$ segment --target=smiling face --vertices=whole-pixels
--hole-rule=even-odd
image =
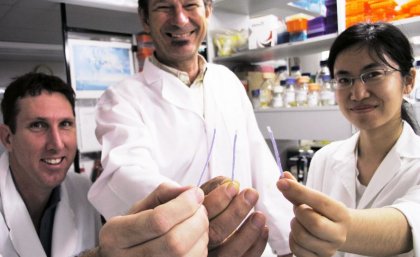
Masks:
[[[148,5],[148,17],[146,17],[142,11],[140,14],[146,32],[149,32],[153,39],[156,55],[159,61],[169,66],[176,67],[183,63],[190,63],[197,62],[198,49],[206,34],[207,30],[207,19],[211,12],[211,6],[204,4],[203,0],[149,0]]]
[[[17,185],[20,190],[31,190],[33,193],[41,191],[47,191],[52,189],[61,183],[64,179],[74,159],[77,146],[76,136],[75,119],[71,105],[62,93],[49,93],[43,90],[39,96],[27,96],[18,100],[17,105],[18,113],[16,117],[16,130],[14,135],[6,125],[2,125],[1,132],[1,137],[2,141],[9,153],[9,161],[12,172]]]
[[[411,85],[405,85],[404,79],[399,71],[393,71],[387,73],[380,82],[370,85],[363,84],[360,79],[356,79],[351,87],[344,89],[337,89],[336,93],[337,101],[341,111],[350,122],[361,130],[367,130],[379,128],[388,124],[397,122],[401,123],[401,106],[404,94],[408,94],[411,90]],[[369,72],[376,69],[385,69],[390,70],[392,69],[379,61],[379,58],[373,58],[367,47],[361,47],[356,45],[345,50],[339,53],[334,64],[334,77],[344,76],[351,77],[358,77],[363,73]],[[397,63],[390,58],[386,58],[390,65],[397,69],[399,68]]]

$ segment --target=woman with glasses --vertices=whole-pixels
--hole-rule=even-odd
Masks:
[[[414,60],[410,43],[401,31],[393,25],[384,23],[365,23],[352,26],[339,35],[331,47],[328,64],[336,90],[336,99],[341,112],[359,131],[348,139],[329,144],[316,153],[311,163],[306,188],[293,180],[290,174],[279,180],[278,187],[295,206],[295,217],[291,224],[292,229],[290,243],[293,253],[298,256],[420,256],[420,141],[418,124],[411,113],[409,104],[404,100],[404,96],[409,94],[413,88],[416,73],[413,64]]]

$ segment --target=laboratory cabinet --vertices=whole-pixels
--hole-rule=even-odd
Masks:
[[[314,37],[303,41],[279,44],[272,47],[248,50],[239,52],[227,57],[216,57],[212,41],[212,33],[209,33],[207,40],[209,47],[209,59],[217,63],[223,64],[240,63],[242,62],[253,63],[263,62],[277,59],[298,56],[304,56],[310,54],[319,53],[322,51],[328,50],[337,35],[345,29],[345,1],[337,1],[337,13],[338,33],[333,33],[322,36]],[[210,23],[209,30],[236,29],[234,30],[248,29],[250,18],[257,17],[262,15],[273,14],[283,17],[301,12],[311,15],[320,15],[315,13],[309,13],[306,11],[289,5],[290,1],[262,0],[215,0],[215,11]],[[401,29],[409,38],[420,35],[420,16],[414,17],[391,22]]]
[[[259,127],[265,138],[269,137],[267,130],[267,126],[270,126],[276,139],[281,140],[341,140],[349,137],[355,132],[350,122],[348,122],[338,109],[338,106],[321,106],[312,108],[304,107],[282,108],[271,108],[255,110],[255,114]]]
[[[351,125],[342,115],[337,106],[321,106],[319,107],[275,108],[256,109],[255,114],[263,135],[268,139],[267,126],[271,126],[276,138],[280,140],[299,140],[303,139],[316,140],[336,140],[350,137],[355,130]],[[216,56],[212,42],[212,32],[207,36],[209,59],[213,62],[232,67],[239,64],[263,63],[279,59],[310,56],[329,50],[331,45],[339,33],[345,29],[345,1],[337,1],[337,14],[338,32],[311,38],[303,41],[279,44],[271,47],[240,51],[230,56],[222,57]],[[301,12],[314,16],[318,15],[289,5],[291,1],[283,0],[216,0],[214,13],[208,30],[233,29],[237,30],[246,29],[249,23],[250,18],[271,14],[283,17]],[[420,17],[414,17],[396,21],[392,23],[399,27],[409,38],[420,35]],[[416,103],[415,108],[418,117],[420,117],[420,106]],[[414,45],[415,54],[419,55],[418,50]]]

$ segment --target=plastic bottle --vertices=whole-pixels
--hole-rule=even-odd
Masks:
[[[296,79],[298,79],[302,75],[300,70],[300,66],[298,65],[294,65],[296,66],[292,66],[290,72],[290,76]]]
[[[311,79],[307,76],[302,76],[297,79],[296,94],[296,105],[299,106],[307,106],[308,100],[308,84],[310,80]]]
[[[323,78],[325,75],[329,75],[330,77],[330,73],[327,65],[327,61],[326,60],[322,60],[321,62],[320,60],[320,68],[317,72],[316,74],[316,78],[315,82],[322,86],[323,83]]]
[[[273,97],[271,106],[274,108],[276,108],[283,107],[284,105],[283,97],[284,89],[284,85],[280,85],[283,83],[285,84],[285,80],[283,80],[279,83],[281,84],[276,84],[273,89]]]
[[[284,93],[284,106],[287,107],[295,107],[296,105],[296,96],[295,91],[296,79],[292,77],[289,77],[286,81],[286,85]]]
[[[308,86],[308,107],[315,107],[320,105],[320,85],[316,83],[310,83]]]
[[[321,101],[321,105],[326,106],[330,106],[335,105],[335,93],[332,87],[330,75],[324,75],[322,78],[323,84],[322,82],[320,97]]]
[[[266,108],[270,106],[272,100],[274,84],[274,73],[270,72],[264,72],[263,75],[263,83],[261,84],[260,91],[259,99],[261,108]]]

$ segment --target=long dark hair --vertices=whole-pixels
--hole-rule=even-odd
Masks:
[[[328,61],[328,67],[333,77],[334,75],[334,66],[337,56],[343,51],[354,46],[367,47],[372,56],[379,58],[382,63],[395,70],[399,70],[403,77],[410,76],[410,71],[413,67],[414,60],[412,47],[409,41],[402,31],[393,25],[388,23],[379,22],[377,23],[361,23],[351,26],[339,35],[331,46]],[[416,134],[420,135],[420,127],[415,117],[412,105],[405,100],[404,99],[401,108],[401,117],[412,127]],[[386,60],[385,56],[390,57],[394,62],[398,63],[399,67],[394,67]]]

